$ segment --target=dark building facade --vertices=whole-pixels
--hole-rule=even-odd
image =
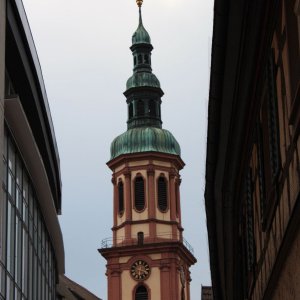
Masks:
[[[61,211],[61,184],[59,159],[55,136],[46,93],[38,58],[23,5],[21,0],[0,0],[0,153],[2,160],[0,167],[0,180],[1,184],[0,203],[0,299],[13,300],[25,299],[32,300],[77,299],[99,299],[79,287],[69,288],[72,284],[63,276],[65,269],[63,240],[58,218]],[[71,292],[66,294],[66,289]],[[77,290],[75,294],[71,290]]]
[[[300,207],[300,141],[299,137],[300,121],[300,0],[278,1],[233,1],[215,0],[210,89],[207,147],[205,204],[206,208],[212,282],[215,299],[299,299],[300,291],[300,225],[299,221]]]
[[[213,292],[212,287],[208,286],[202,286],[201,289],[201,300],[213,300]]]

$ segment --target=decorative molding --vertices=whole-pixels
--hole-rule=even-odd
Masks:
[[[147,166],[147,175],[150,176],[154,176],[155,172],[155,168],[153,164],[151,164]]]

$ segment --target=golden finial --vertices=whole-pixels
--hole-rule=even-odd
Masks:
[[[143,3],[143,0],[136,0],[136,2],[139,8],[140,7],[141,7]]]

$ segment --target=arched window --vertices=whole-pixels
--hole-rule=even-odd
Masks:
[[[156,104],[154,100],[150,100],[149,103],[149,114],[150,116],[155,117],[156,115]]]
[[[133,116],[133,105],[131,102],[129,105],[129,118],[132,118]]]
[[[144,179],[140,176],[135,178],[135,208],[139,211],[143,210],[145,206],[145,198],[144,183]]]
[[[137,104],[137,116],[143,116],[144,114],[144,102],[141,100],[139,100]]]
[[[123,182],[119,182],[118,185],[118,198],[119,202],[118,200],[119,205],[118,206],[118,210],[119,214],[123,213],[124,209],[124,191]]]
[[[134,65],[135,67],[137,63],[137,59],[135,55],[134,57]]]
[[[144,56],[144,62],[145,64],[149,64],[149,57],[146,53]]]
[[[161,176],[160,176],[158,180],[158,185],[157,189],[158,193],[158,206],[161,211],[166,211],[168,206],[167,199],[167,183],[165,178]]]
[[[142,54],[138,55],[138,64],[142,64],[142,55],[140,55]]]
[[[142,232],[138,232],[137,237],[138,241],[138,245],[140,245],[140,246],[144,244],[144,233]]]
[[[148,300],[148,292],[145,286],[141,285],[136,289],[135,296],[135,300]]]

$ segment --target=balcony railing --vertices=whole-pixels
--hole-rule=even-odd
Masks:
[[[120,237],[115,239],[111,237],[103,239],[101,243],[101,248],[103,249],[123,246],[140,245],[157,243],[166,242],[180,242],[193,254],[194,254],[194,250],[192,246],[183,238],[181,239],[177,236],[175,236],[170,233],[161,233],[163,234],[159,234],[154,237],[146,236],[147,235],[144,236],[142,241],[139,241],[139,240],[136,236],[131,238]]]

